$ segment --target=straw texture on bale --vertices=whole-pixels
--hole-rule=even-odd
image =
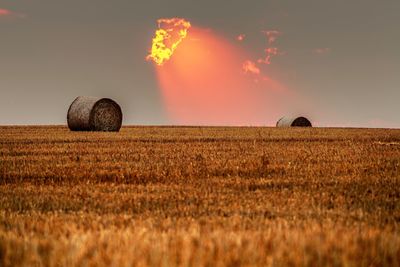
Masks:
[[[103,131],[116,132],[120,130],[122,123],[122,112],[120,106],[113,100],[106,98],[101,98],[81,96],[73,101],[68,111],[67,119],[70,130],[75,131]]]
[[[276,126],[279,127],[312,127],[312,123],[307,118],[303,117],[283,117],[277,122]]]

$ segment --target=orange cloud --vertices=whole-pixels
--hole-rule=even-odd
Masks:
[[[286,53],[281,51],[277,48],[275,47],[268,47],[270,48],[266,48],[265,51],[266,55],[265,58],[261,58],[257,60],[258,63],[263,64],[267,64],[267,65],[271,64],[271,61],[272,57],[280,55],[284,55]]]
[[[259,58],[256,63],[263,64],[269,65],[271,62],[272,57],[280,55],[284,55],[285,53],[281,51],[276,47],[272,45],[277,41],[278,37],[282,35],[282,32],[281,32],[277,30],[266,30],[261,32],[267,37],[268,46],[264,50],[266,54],[263,58]]]
[[[245,74],[251,74],[255,75],[260,76],[261,80],[265,81],[265,77],[262,75],[260,67],[263,64],[270,65],[272,57],[280,55],[284,55],[285,53],[280,51],[277,47],[273,47],[271,46],[277,39],[282,33],[276,30],[267,30],[261,32],[267,36],[268,46],[264,49],[265,55],[266,56],[261,57],[254,61],[250,60],[246,60],[242,65],[242,69]],[[255,82],[259,82],[258,77],[255,81]],[[239,34],[238,41],[240,36]]]
[[[238,35],[236,39],[238,40],[236,41],[243,41],[245,38],[245,34],[242,34]]]
[[[276,30],[266,30],[261,32],[263,33],[267,36],[268,44],[271,45],[276,42],[277,38],[283,34],[280,31]]]
[[[250,74],[252,78],[255,83],[271,83],[271,79],[267,76],[265,76],[262,69],[261,70],[262,65],[270,65],[273,57],[278,56],[285,55],[287,52],[282,51],[277,47],[272,45],[277,41],[278,36],[280,36],[283,34],[277,30],[267,30],[262,32],[267,38],[267,45],[264,51],[265,54],[257,59],[247,59],[242,65],[242,71],[246,74]],[[285,91],[280,89],[274,91]],[[278,87],[274,86],[275,90]]]
[[[261,71],[260,70],[256,65],[255,62],[254,62],[250,60],[247,60],[243,63],[242,68],[245,73],[250,73],[258,75]]]

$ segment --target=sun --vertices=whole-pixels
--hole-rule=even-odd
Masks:
[[[163,18],[158,20],[158,28],[155,33],[155,36],[152,41],[152,45],[151,50],[149,54],[146,59],[149,60],[153,60],[156,64],[160,66],[170,59],[173,54],[182,41],[187,37],[188,31],[191,26],[190,22],[180,18],[173,18],[167,19]]]

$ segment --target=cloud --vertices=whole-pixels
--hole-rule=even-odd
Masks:
[[[261,32],[267,37],[268,44],[264,50],[265,55],[255,60],[246,60],[243,64],[242,68],[245,74],[251,74],[259,76],[254,82],[263,81],[268,81],[267,78],[262,75],[260,67],[263,65],[270,65],[272,57],[283,55],[287,54],[282,51],[277,47],[272,45],[277,41],[277,38],[283,34],[277,30],[266,30]],[[242,40],[242,36],[240,34],[237,39],[240,41]],[[244,34],[243,37],[244,39]]]
[[[331,48],[326,47],[324,48],[317,48],[313,50],[313,53],[319,55],[327,54],[331,52]]]
[[[267,36],[268,44],[271,45],[276,42],[277,38],[282,35],[282,32],[281,32],[277,30],[266,30],[261,32]]]
[[[250,73],[254,74],[259,75],[261,71],[260,70],[256,65],[256,63],[250,60],[247,60],[243,63],[242,68],[245,73]]]
[[[243,41],[245,38],[245,34],[241,34],[237,36],[236,39],[238,41]]]
[[[258,58],[257,63],[261,64],[265,64],[267,65],[271,64],[271,58],[275,56],[284,55],[285,53],[281,51],[275,46],[272,45],[277,41],[278,37],[282,35],[282,32],[281,32],[277,30],[265,30],[261,32],[267,37],[268,46],[265,49],[265,56],[262,58]]]
[[[258,63],[263,64],[267,64],[267,65],[271,64],[271,61],[272,57],[276,56],[285,55],[286,53],[279,50],[278,48],[274,47],[270,47],[265,49],[266,56],[263,58],[259,58],[257,61]]]

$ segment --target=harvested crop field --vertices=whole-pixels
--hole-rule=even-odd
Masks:
[[[0,266],[400,266],[400,130],[370,129],[264,128],[150,127],[123,127],[119,133],[70,132],[66,127],[0,127]]]

